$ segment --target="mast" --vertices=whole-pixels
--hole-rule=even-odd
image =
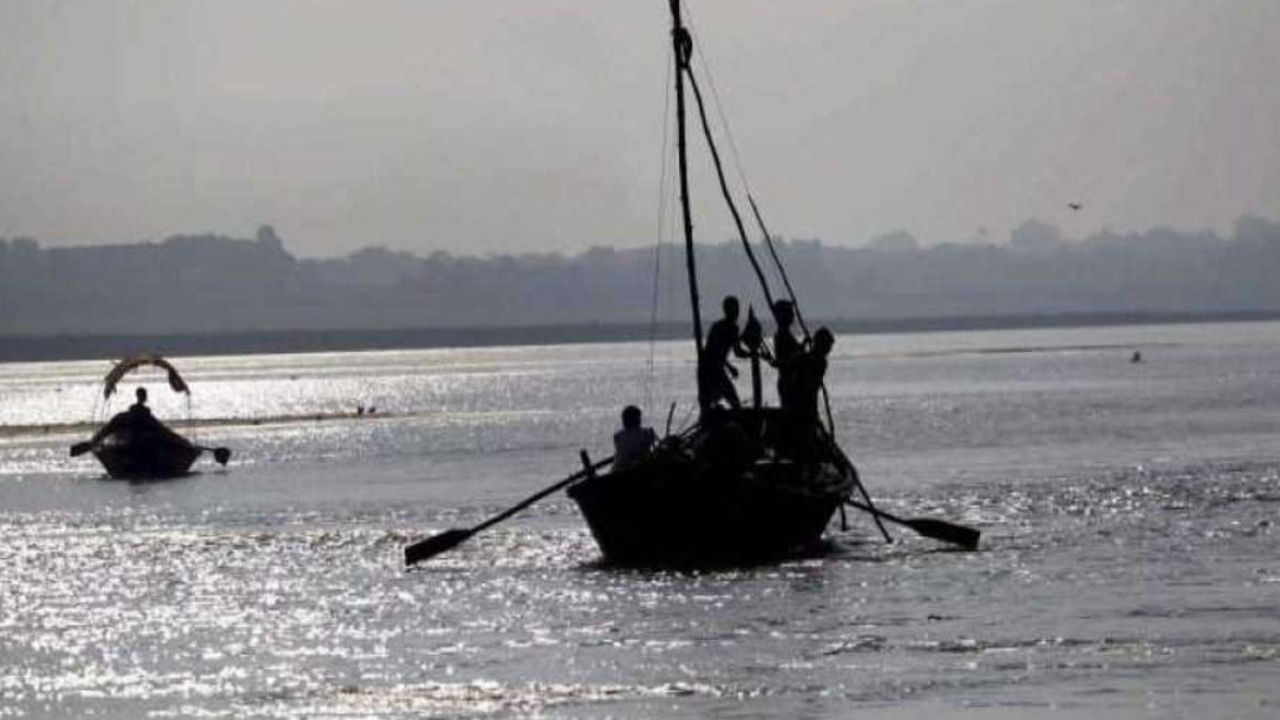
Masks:
[[[692,41],[682,22],[680,0],[669,0],[673,20],[672,37],[675,61],[675,85],[677,120],[678,167],[680,182],[680,196],[683,218],[687,269],[695,345],[699,367],[701,367],[703,352],[703,340],[692,226],[688,187],[685,115],[684,78],[688,70],[692,47]]]

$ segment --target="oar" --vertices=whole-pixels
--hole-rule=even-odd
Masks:
[[[89,441],[82,441],[71,446],[70,451],[70,456],[75,457],[79,456],[91,450],[93,446],[93,443]]]
[[[410,566],[452,549],[476,534],[512,516],[541,499],[581,479],[612,462],[613,458],[609,457],[594,463],[558,482],[534,494],[503,512],[479,524],[467,529],[451,529],[405,547],[405,565]]]
[[[836,451],[837,457],[843,462],[853,475],[856,485],[861,491],[866,502],[862,503],[847,497],[844,503],[862,510],[872,515],[882,533],[888,537],[881,522],[882,518],[910,528],[924,536],[959,545],[971,550],[976,548],[980,535],[979,530],[940,520],[924,518],[914,519],[902,519],[881,510],[875,507],[861,482],[856,468],[838,445],[831,445]]]
[[[231,455],[231,449],[224,447],[211,448],[206,446],[196,446],[200,451],[212,453],[216,462],[224,467],[227,463]]]
[[[892,538],[882,523],[871,498],[860,478],[858,471],[831,435],[827,435],[828,444],[834,451],[837,459],[842,462],[852,475],[856,487],[865,501],[866,506],[870,507],[872,516],[879,530],[887,543],[893,543]],[[829,422],[831,422],[829,404],[827,408]],[[820,425],[817,430],[824,432]],[[825,384],[823,390],[825,399]]]
[[[908,527],[923,536],[958,545],[969,550],[976,549],[980,536],[980,530],[940,520],[929,518],[904,519],[853,499],[846,499],[844,503],[880,518]]]

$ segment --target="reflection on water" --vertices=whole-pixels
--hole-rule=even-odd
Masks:
[[[903,515],[939,511],[983,526],[989,539],[980,553],[953,552],[907,535],[888,547],[864,532],[838,537],[825,555],[791,563],[711,573],[659,573],[613,570],[591,563],[595,548],[559,499],[520,522],[484,534],[418,571],[402,573],[397,564],[407,538],[484,517],[491,507],[399,518],[360,513],[212,509],[203,523],[187,512],[125,508],[97,513],[90,525],[81,513],[47,511],[10,519],[0,560],[7,587],[0,681],[6,698],[22,707],[101,708],[124,715],[136,707],[179,716],[199,709],[269,717],[511,715],[568,708],[587,717],[606,704],[608,714],[705,713],[740,702],[758,703],[758,713],[791,712],[819,697],[839,716],[839,707],[909,702],[921,695],[982,704],[1059,693],[1088,709],[1090,693],[1134,694],[1200,677],[1205,700],[1239,710],[1238,685],[1263,692],[1280,657],[1273,526],[1280,482],[1274,467],[1206,467],[1180,474],[1122,474],[1070,483],[994,484],[969,488],[964,499],[940,504],[934,496],[910,494],[885,503]]]
[[[1123,349],[984,354],[970,333],[895,341],[854,339],[831,371],[842,428],[880,505],[898,515],[942,517],[982,528],[983,549],[962,553],[894,529],[898,542],[886,546],[861,516],[820,554],[777,565],[698,573],[652,573],[604,567],[571,501],[557,495],[409,573],[399,567],[404,543],[450,527],[468,527],[574,470],[577,447],[603,451],[620,404],[643,396],[644,368],[633,348],[615,346],[254,358],[199,358],[179,363],[191,381],[200,418],[250,418],[342,410],[358,388],[387,417],[206,425],[196,431],[237,451],[231,468],[158,483],[107,482],[93,463],[65,457],[67,438],[15,432],[0,442],[0,715],[141,717],[805,717],[977,715],[1272,717],[1278,701],[1272,678],[1280,661],[1280,573],[1274,563],[1280,470],[1273,451],[1280,400],[1277,334],[1249,344],[1232,328],[1176,334],[1135,371]],[[21,409],[6,400],[47,386],[92,388],[98,363],[0,366],[0,412],[9,425],[80,422],[83,410]],[[681,399],[689,363],[682,347],[663,346],[653,405]],[[1108,345],[1067,332],[1057,346]],[[990,346],[1026,344],[997,336]]]

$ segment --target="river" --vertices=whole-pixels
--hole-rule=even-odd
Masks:
[[[91,457],[70,458],[66,448],[124,402],[99,400],[107,362],[0,363],[0,717],[516,718],[689,717],[1273,718],[1280,710],[1280,542],[1280,323],[1247,323],[870,335],[838,337],[828,377],[840,438],[880,506],[902,516],[943,518],[982,530],[980,550],[961,552],[891,526],[897,542],[885,545],[865,516],[831,524],[825,552],[763,567],[691,573],[624,570],[605,566],[574,504],[561,493],[411,572],[401,567],[403,545],[434,532],[474,524],[578,469],[578,449],[606,457],[621,406],[636,402],[661,433],[674,401],[673,431],[690,422],[694,362],[688,341],[439,350],[173,358],[193,389],[190,402],[168,390],[159,374],[131,375],[120,395],[144,382],[158,416],[186,423],[199,442],[233,449],[228,468],[202,458],[191,476],[162,482],[108,481]]]

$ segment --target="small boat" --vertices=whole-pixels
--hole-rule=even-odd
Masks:
[[[78,443],[71,448],[72,457],[91,451],[113,479],[152,479],[176,477],[186,474],[201,454],[207,451],[212,452],[218,464],[226,465],[231,453],[227,448],[208,448],[194,443],[157,421],[145,406],[146,395],[144,390],[138,389],[138,402],[128,410],[118,414],[98,429],[89,441]],[[129,357],[115,364],[104,380],[103,400],[109,400],[121,379],[127,374],[141,367],[154,366],[166,371],[169,388],[190,397],[189,387],[173,365],[160,356],[147,354]]]
[[[112,478],[123,479],[169,478],[185,475],[204,450],[179,436],[175,438],[133,438],[124,433],[114,433],[107,436],[92,452]]]

